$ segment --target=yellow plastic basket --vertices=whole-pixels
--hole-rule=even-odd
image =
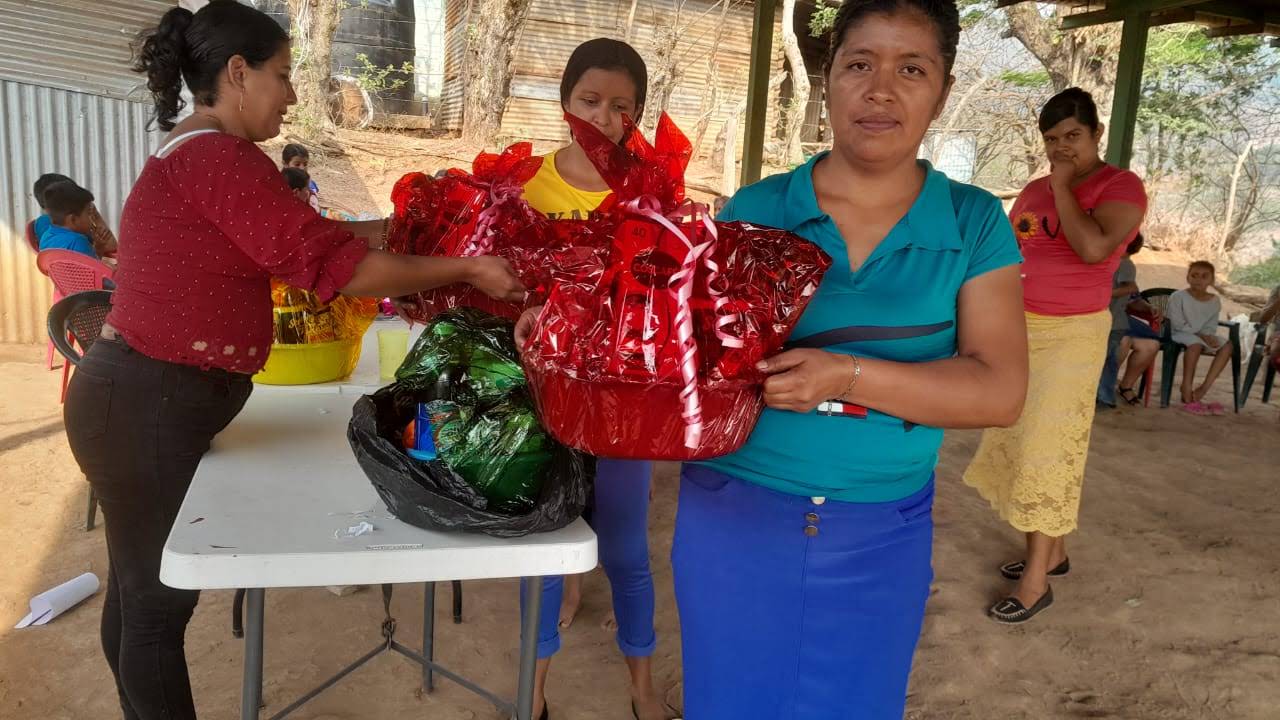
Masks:
[[[351,374],[359,360],[361,349],[360,338],[325,343],[288,345],[273,344],[264,369],[252,377],[255,383],[270,385],[303,385],[329,382],[344,378]]]

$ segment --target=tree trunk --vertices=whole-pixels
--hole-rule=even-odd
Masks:
[[[624,42],[630,44],[633,36],[635,16],[637,10],[638,0],[631,0],[626,22],[624,34]]]
[[[488,147],[493,143],[499,134],[503,115],[508,102],[512,75],[513,52],[517,38],[527,16],[532,0],[478,0],[471,6],[474,14],[469,18],[467,48],[464,67],[465,99],[462,136],[466,141]]]
[[[332,55],[332,41],[340,20],[343,0],[287,0],[293,27],[295,57],[293,69],[293,80],[298,101],[293,111],[293,122],[300,130],[299,134],[306,138],[322,140],[336,130],[329,111]]]
[[[731,110],[722,127],[717,143],[721,155],[722,173],[720,194],[726,197],[732,197],[737,190],[739,177],[736,152],[740,118],[746,107],[745,102],[740,102]]]
[[[1062,12],[1056,8],[1050,20],[1041,16],[1037,3],[1023,3],[1005,9],[1008,25],[1008,35],[1016,39],[1039,61],[1049,74],[1055,93],[1077,85],[1093,94],[1102,123],[1108,123],[1115,89],[1117,68],[1113,59],[1118,56],[1120,40],[1120,26],[1116,24],[1081,29],[1064,33],[1055,29]]]
[[[1243,223],[1233,223],[1239,182],[1246,161],[1253,148],[1254,142],[1250,140],[1238,157],[1232,176],[1223,226],[1219,241],[1217,254],[1221,258],[1225,257],[1227,253],[1238,241],[1239,231]]]
[[[682,32],[681,17],[684,0],[670,0],[673,17],[670,26],[656,26],[649,55],[646,61],[649,71],[649,82],[644,119],[641,126],[646,135],[651,135],[656,127],[659,116],[668,109],[669,103],[679,78],[677,47]]]
[[[804,160],[801,142],[810,92],[810,82],[796,34],[794,19],[796,11],[796,0],[784,0],[782,12],[782,43],[792,82],[792,96],[786,109],[784,158],[788,165],[800,165]]]
[[[727,23],[727,18],[732,0],[720,0],[720,15],[710,51],[707,56],[706,69],[706,80],[700,103],[698,123],[695,128],[692,158],[699,158],[702,145],[712,118],[718,109],[720,100],[720,81],[718,55]]]

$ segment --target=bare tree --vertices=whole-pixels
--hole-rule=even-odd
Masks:
[[[1050,18],[1042,17],[1037,3],[1022,3],[1005,9],[1008,24],[1007,35],[1016,39],[1042,64],[1049,74],[1054,91],[1060,91],[1077,85],[1093,94],[1103,121],[1108,123],[1116,84],[1116,70],[1115,59],[1119,52],[1120,28],[1118,24],[1103,25],[1064,32],[1056,28],[1062,12],[1056,5]]]
[[[800,48],[795,29],[796,0],[783,0],[782,19],[782,44],[791,81],[792,94],[789,103],[785,109],[784,132],[784,160],[789,165],[795,165],[804,162],[803,150],[801,146],[802,134],[811,90],[809,77]]]
[[[701,96],[698,121],[695,127],[693,146],[693,157],[698,157],[712,118],[719,108],[721,83],[719,71],[719,53],[727,23],[728,16],[733,0],[719,0],[720,14],[711,48],[706,58],[706,80]]]
[[[492,144],[499,134],[503,115],[509,99],[514,51],[518,36],[528,15],[531,0],[476,0],[472,3],[463,73],[466,95],[464,110],[462,136],[467,141],[486,146]]]
[[[305,137],[322,138],[333,133],[335,126],[329,111],[332,53],[332,41],[338,25],[343,7],[343,0],[287,0],[293,25],[294,47],[293,80],[298,101],[293,113],[294,121]]]

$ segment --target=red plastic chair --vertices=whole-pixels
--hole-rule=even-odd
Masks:
[[[35,233],[35,220],[33,219],[26,224],[25,231],[25,237],[28,244],[33,252],[39,253],[39,239]]]
[[[53,249],[38,252],[37,265],[40,271],[52,279],[55,289],[55,294],[61,297],[66,297],[82,292],[93,290],[114,289],[114,283],[109,284],[113,276],[113,270],[102,262],[83,254],[63,249]],[[69,377],[70,363],[64,363],[61,391],[61,399],[65,399],[65,393]]]
[[[25,239],[31,250],[35,253],[39,254],[39,238],[35,232],[35,220],[33,219],[26,224],[25,229]],[[53,370],[54,345],[51,340],[47,345],[46,362],[47,370]],[[55,289],[52,294],[51,305],[55,304],[62,299],[62,295]]]

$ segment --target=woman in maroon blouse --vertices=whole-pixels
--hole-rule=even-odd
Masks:
[[[100,500],[105,519],[110,566],[101,630],[104,651],[115,678],[125,719],[195,719],[183,647],[185,630],[199,593],[168,588],[158,580],[162,548],[198,464],[213,439],[239,412],[251,392],[250,375],[262,367],[272,344],[270,277],[316,291],[326,301],[336,294],[396,296],[463,281],[496,298],[520,301],[525,291],[505,261],[491,257],[465,259],[394,256],[376,249],[385,238],[386,221],[339,223],[323,219],[291,193],[275,165],[254,143],[277,136],[287,108],[297,101],[290,83],[290,42],[285,32],[269,16],[232,0],[215,0],[196,13],[174,8],[145,36],[136,69],[147,74],[160,128],[173,131],[159,152],[147,162],[124,207],[116,291],[101,341],[92,346],[70,383],[64,416],[72,451]],[[175,125],[184,80],[195,101],[193,114]]]

